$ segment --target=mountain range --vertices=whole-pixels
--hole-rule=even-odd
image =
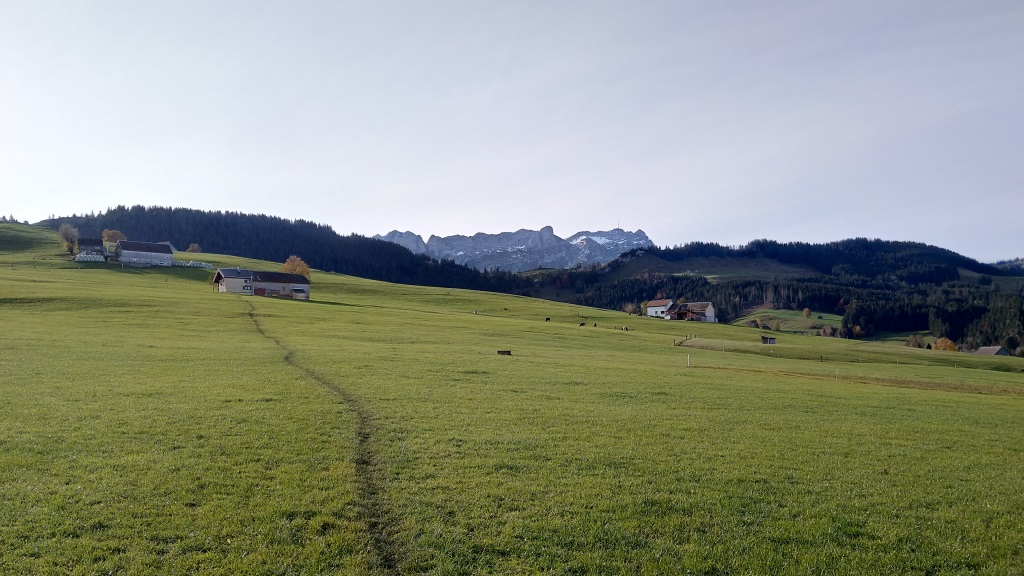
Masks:
[[[630,250],[653,246],[652,242],[642,230],[628,231],[617,228],[609,231],[582,231],[564,239],[554,234],[553,227],[547,226],[537,230],[521,229],[517,231],[494,234],[478,233],[471,236],[456,235],[444,237],[431,235],[425,243],[418,234],[395,230],[373,238],[398,244],[415,253],[427,255],[438,260],[449,260],[481,270],[499,270],[517,272],[541,268],[570,268],[605,263]]]

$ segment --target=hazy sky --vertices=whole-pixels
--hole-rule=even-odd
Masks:
[[[342,234],[410,230],[425,236],[507,231],[551,225],[562,238],[583,229],[642,228],[659,246],[705,240],[738,245],[757,238],[819,242],[858,236],[928,242],[987,261],[1024,255],[1024,2],[1017,0],[804,2],[302,1],[297,2],[0,0],[0,214],[31,220],[135,204],[262,213],[327,223]]]

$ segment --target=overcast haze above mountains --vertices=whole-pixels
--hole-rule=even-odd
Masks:
[[[523,229],[495,234],[478,233],[472,236],[457,235],[442,237],[431,235],[425,243],[419,234],[394,230],[384,235],[377,235],[373,237],[398,244],[417,254],[426,254],[437,259],[446,259],[482,270],[495,269],[518,272],[539,268],[571,268],[579,264],[588,265],[611,261],[620,254],[634,248],[652,246],[652,242],[642,230],[628,231],[617,228],[609,231],[582,231],[564,239],[554,234],[552,226],[545,226],[538,231]]]

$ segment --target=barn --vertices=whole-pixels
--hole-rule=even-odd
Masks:
[[[974,354],[983,355],[1009,356],[1008,352],[1004,347],[1000,346],[989,346],[987,347],[982,347],[977,350]]]
[[[78,245],[79,253],[82,254],[104,256],[104,245],[101,239],[80,238],[78,241]]]
[[[172,266],[172,248],[167,244],[121,240],[117,243],[116,252],[116,257],[119,262],[139,266]]]
[[[310,295],[310,280],[301,274],[263,271],[252,271],[252,278],[253,294],[260,296],[278,296],[304,300],[308,300]]]
[[[711,302],[699,302],[687,303],[683,302],[670,306],[663,314],[664,318],[676,320],[684,320],[708,322],[717,322],[715,314],[715,308]]]

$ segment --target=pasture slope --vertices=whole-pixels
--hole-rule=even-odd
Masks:
[[[313,301],[307,303],[214,293],[205,270],[135,269],[69,263],[52,232],[0,223],[0,509],[0,573],[77,574],[414,574],[418,573],[693,574],[1016,574],[1024,564],[1024,366],[1019,359],[986,358],[784,333],[774,347],[760,346],[757,329],[671,322],[506,295],[387,284],[320,272],[313,275]],[[260,265],[231,257],[202,255],[217,266]]]

